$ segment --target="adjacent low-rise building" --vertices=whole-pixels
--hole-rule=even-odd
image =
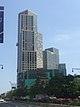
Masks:
[[[60,63],[59,66],[59,73],[63,75],[64,76],[68,75],[67,74],[66,68],[66,64],[64,63]]]
[[[43,68],[46,69],[58,69],[59,63],[59,50],[55,48],[47,48],[49,49],[45,49],[43,52]]]

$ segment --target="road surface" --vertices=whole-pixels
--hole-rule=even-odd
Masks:
[[[18,102],[13,102],[7,101],[9,102],[0,102],[0,107],[42,107],[42,106],[30,105],[23,103],[18,103],[20,102],[16,103]]]

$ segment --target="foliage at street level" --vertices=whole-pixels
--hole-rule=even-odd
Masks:
[[[29,91],[30,93],[28,94],[32,97],[34,97],[38,94],[43,94],[44,96],[45,92],[45,89],[43,85],[44,85],[42,81],[41,83],[39,78],[37,79],[35,84],[31,86]]]
[[[10,100],[15,99],[20,99],[20,97],[24,97],[29,94],[28,93],[27,87],[23,87],[25,88],[20,88],[13,90],[9,91],[8,93],[7,91],[6,98],[9,98]]]
[[[27,89],[27,87],[24,87],[17,89],[9,91],[6,96],[10,98],[10,99],[14,97],[14,98],[19,97],[17,98],[22,97],[24,97],[28,95],[31,97],[34,97],[38,94],[42,94],[50,96],[52,96],[52,95],[57,97],[58,98],[78,98],[79,95],[80,97],[80,78],[77,76],[75,77],[71,75],[65,76],[59,76],[61,75],[53,77],[45,87],[44,86],[43,81],[41,84],[39,78],[34,85],[29,88],[31,89]]]
[[[46,88],[46,94],[51,95],[53,95],[57,97],[58,98],[78,98],[79,95],[80,97],[80,78],[69,75],[70,76],[56,76],[50,80],[48,85],[44,88]]]

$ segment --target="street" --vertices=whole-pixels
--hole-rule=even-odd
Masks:
[[[18,103],[20,102],[16,103],[18,102],[13,102],[7,101],[9,102],[0,102],[0,107],[42,107],[42,106],[30,105],[23,103]]]

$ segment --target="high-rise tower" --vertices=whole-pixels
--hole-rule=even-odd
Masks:
[[[30,70],[34,70],[38,68],[43,68],[43,58],[42,51],[43,47],[42,42],[42,34],[40,33],[38,33],[37,26],[37,15],[28,10],[24,11],[20,13],[19,12],[18,19],[18,45],[17,43],[18,48],[18,52],[17,67],[17,73],[19,76],[19,73],[23,73]]]
[[[58,69],[59,63],[59,50],[55,48],[47,48],[49,49],[45,49],[43,52],[43,68],[46,69]]]

